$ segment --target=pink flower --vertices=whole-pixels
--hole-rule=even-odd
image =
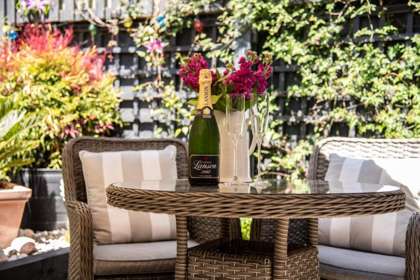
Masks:
[[[89,75],[89,81],[97,81],[102,79],[104,74],[105,55],[107,54],[99,55],[97,53],[95,48],[91,53],[84,53],[83,58],[83,64]]]
[[[63,136],[71,136],[69,137],[74,138],[80,135],[80,132],[73,126],[75,125],[69,124],[71,125],[67,125],[64,129]]]
[[[157,52],[158,53],[162,53],[163,51],[163,46],[162,42],[158,39],[154,39],[145,44],[145,46],[146,48],[149,53]]]
[[[272,72],[272,68],[270,65],[258,64],[257,70],[254,72],[256,80],[256,84],[255,88],[257,94],[264,94],[264,93],[268,87],[268,83],[267,81],[270,77]]]
[[[264,94],[268,86],[268,80],[271,74],[272,70],[271,66],[260,63],[258,59],[247,59],[244,57],[239,58],[239,69],[235,70],[235,68],[230,74],[225,72],[226,79],[225,84],[231,89],[230,94],[235,96],[236,95],[243,95],[246,99],[250,99],[254,90],[258,94]],[[254,72],[253,68],[257,65],[257,68]]]
[[[187,62],[186,64],[182,65],[181,66],[178,74],[185,84],[186,85],[192,89],[198,91],[199,87],[199,74],[200,70],[209,68],[208,64],[204,57],[200,54],[194,54]]]
[[[104,134],[108,132],[109,131],[114,129],[114,126],[110,123],[106,124],[96,124],[95,127],[95,133],[100,134]]]
[[[253,63],[247,60],[242,56],[239,61],[239,69],[234,71],[227,76],[226,81],[226,85],[230,87],[232,90],[229,94],[236,96],[240,95],[244,95],[246,99],[250,99],[252,95],[252,91],[256,82],[256,78],[252,69]]]
[[[240,57],[239,62],[239,69],[235,69],[232,65],[228,65],[221,75],[220,73],[213,72],[213,88],[216,94],[225,93],[235,96],[241,95],[250,100],[253,94],[264,94],[268,87],[268,80],[271,76],[272,70],[269,60],[260,60],[258,56],[253,52],[249,52],[246,57]],[[185,64],[181,65],[179,72],[180,77],[187,86],[196,91],[199,91],[199,72],[203,69],[208,69],[208,64],[204,57],[200,54],[194,54]]]

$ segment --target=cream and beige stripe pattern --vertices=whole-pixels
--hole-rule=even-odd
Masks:
[[[325,179],[330,182],[330,191],[363,192],[373,192],[382,191],[391,186],[399,186],[407,195],[407,205],[405,209],[396,213],[369,216],[319,219],[320,243],[337,247],[350,248],[365,251],[375,252],[383,254],[404,256],[406,231],[409,219],[413,211],[419,211],[419,193],[420,173],[412,169],[420,165],[420,159],[360,159],[346,158],[335,155],[331,155],[329,159],[329,166]]]
[[[95,240],[100,244],[159,241],[157,240],[171,240],[176,238],[176,225],[174,216],[163,214],[148,213],[126,210],[110,206],[106,201],[106,188],[112,183],[121,182],[132,183],[136,185],[147,184],[148,188],[159,189],[161,185],[168,189],[168,184],[175,181],[177,177],[176,158],[176,146],[169,146],[162,150],[127,151],[94,153],[86,151],[80,151],[79,155],[81,160],[85,182],[88,202],[92,215]]]

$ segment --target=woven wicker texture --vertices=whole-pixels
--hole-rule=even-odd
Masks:
[[[405,195],[399,190],[385,192],[369,193],[341,194],[291,194],[283,195],[245,194],[210,192],[180,192],[158,191],[121,187],[116,183],[107,188],[108,203],[116,207],[133,210],[160,213],[176,214],[182,216],[222,217],[231,218],[237,217],[270,218],[306,218],[329,217],[375,214],[394,212],[404,208]]]
[[[289,246],[305,246],[309,245],[309,234],[308,232],[309,228],[309,224],[307,219],[291,219],[289,225],[288,242]],[[251,240],[256,240],[270,242],[274,242],[274,235],[273,233],[275,229],[275,220],[269,219],[261,220],[253,219],[251,226]]]
[[[325,178],[329,163],[328,159],[330,154],[334,153],[338,153],[343,156],[358,158],[420,158],[420,139],[376,139],[354,138],[331,137],[320,142],[315,148],[311,157],[308,173],[308,178],[313,180],[317,179],[321,180]]]
[[[299,242],[292,239],[295,245],[311,242],[317,245],[317,225],[315,217],[345,216],[392,212],[404,208],[405,197],[401,191],[370,193],[344,194],[293,194],[281,195],[209,192],[201,192],[197,191],[185,192],[156,191],[137,188],[126,188],[116,183],[107,188],[108,203],[114,206],[132,210],[173,214],[177,215],[177,219],[181,221],[182,217],[195,216],[232,218],[243,217],[249,217],[267,219],[276,219],[274,226],[274,255],[272,261],[272,278],[277,280],[296,279],[318,279],[318,263],[301,255],[292,258],[293,254],[288,254],[288,250],[294,246],[288,246],[289,224],[289,218],[312,218],[307,221],[293,222],[295,232],[299,227],[299,223],[306,223],[309,236],[298,237]],[[202,272],[192,275],[187,270],[187,249],[186,244],[187,232],[183,230],[187,226],[183,226],[178,229],[178,249],[176,273],[176,279],[185,279],[186,275],[193,279],[203,278],[206,273]],[[221,267],[223,260],[216,258],[207,259],[203,257],[195,260],[202,264],[208,262],[219,269],[217,273],[229,275],[233,273],[227,266]],[[246,276],[250,271],[244,268],[242,276]],[[301,249],[316,248],[309,245]],[[317,253],[315,249],[314,255],[317,261]],[[301,272],[306,276],[299,276]]]
[[[68,279],[93,279],[93,236],[91,215],[87,204],[77,201],[67,201],[66,205],[68,213],[70,226],[70,235],[71,239],[70,246],[69,262],[68,275]]]
[[[244,241],[240,240],[229,241],[217,240],[217,241],[198,246],[189,250],[188,257],[188,279],[194,279],[199,280],[210,279],[214,280],[219,279],[245,280],[247,279],[264,280],[268,280],[272,279],[272,272],[273,248],[272,244],[265,242]],[[317,268],[318,264],[316,247],[294,250],[288,252],[288,279],[298,280],[318,279],[319,277]]]
[[[315,148],[310,160],[310,164],[308,172],[308,179],[313,180],[320,180],[324,179],[329,164],[328,159],[330,154],[335,153],[345,156],[356,158],[416,158],[420,157],[420,139],[373,139],[332,137],[320,142]],[[407,245],[406,252],[406,279],[413,280],[420,280],[420,223],[419,214],[412,216],[408,229],[406,241]],[[253,220],[251,236],[256,240],[274,241],[275,233],[275,223],[271,220]],[[317,218],[308,220],[308,229],[303,223],[294,228],[292,227],[293,219],[291,222],[289,237],[294,236],[297,241],[302,240],[302,233],[307,232],[310,245],[318,245],[318,227]],[[378,275],[372,274],[371,277],[374,278]],[[370,206],[377,207],[373,202]],[[293,242],[289,240],[289,245]],[[339,273],[339,269],[335,274]]]
[[[212,240],[219,239],[226,236],[230,236],[233,238],[237,238],[241,236],[241,230],[240,223],[239,219],[233,219],[219,218],[195,217],[193,218],[189,217],[188,220],[189,237],[194,240],[200,243],[206,242]],[[212,232],[213,234],[209,236],[209,232]]]
[[[420,139],[375,139],[351,138],[331,137],[320,142],[315,148],[310,160],[310,164],[308,172],[308,178],[314,180],[324,178],[328,168],[328,159],[330,154],[337,153],[343,156],[358,158],[420,158]],[[415,214],[411,219],[407,230],[406,243],[406,273],[405,278],[409,280],[420,280],[420,214]],[[375,273],[370,276],[375,279]],[[335,274],[340,274],[338,269]]]
[[[102,280],[106,280],[110,279],[115,280],[172,280],[174,279],[174,275],[175,274],[171,273],[166,274],[162,273],[163,274],[153,274],[143,275],[139,275],[113,276],[108,276],[110,277],[104,276],[99,276],[95,277],[95,279]]]
[[[109,138],[100,138],[82,137],[71,141],[65,146],[63,154],[63,173],[65,189],[66,204],[69,216],[71,240],[71,248],[69,262],[68,279],[72,280],[76,279],[80,280],[99,279],[98,276],[93,276],[93,256],[92,252],[93,244],[92,219],[89,208],[86,203],[86,194],[81,162],[79,158],[79,151],[84,150],[95,152],[113,151],[162,149],[169,145],[174,145],[177,149],[177,168],[178,178],[187,178],[188,170],[187,151],[185,145],[181,141],[175,140],[152,139],[142,140],[138,139],[132,140]],[[191,235],[198,238],[198,242],[217,239],[226,236],[227,231],[236,236],[240,235],[239,220],[233,220],[209,218],[202,217],[196,218],[189,217],[188,222]],[[173,273],[160,273],[159,268],[162,261],[156,261],[153,265],[156,273],[151,273],[136,275],[100,276],[100,279],[169,279],[173,278]],[[205,233],[201,231],[201,227],[205,229]],[[150,272],[150,269],[144,269]]]
[[[407,232],[406,241],[406,279],[411,280],[420,280],[420,212],[411,217]]]

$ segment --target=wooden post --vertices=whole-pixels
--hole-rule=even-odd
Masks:
[[[8,0],[5,2],[6,6],[6,18],[8,22],[8,23],[13,24],[17,23],[16,22],[16,1],[14,0]]]
[[[52,1],[51,3],[53,4],[50,10],[48,20],[53,22],[57,22],[60,21],[60,4],[62,0],[57,0],[59,1]]]
[[[101,18],[101,19],[105,17],[105,11],[106,9],[104,0],[95,0],[92,8],[94,9],[94,12],[97,17]]]
[[[62,2],[62,9],[59,13],[59,17],[60,21],[73,21],[75,18],[75,0],[61,0]]]

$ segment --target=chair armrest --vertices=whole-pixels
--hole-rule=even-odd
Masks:
[[[410,219],[407,230],[406,241],[406,280],[420,280],[420,213],[414,213]]]
[[[93,279],[93,243],[92,220],[91,214],[87,204],[79,201],[69,201],[65,202],[68,213],[70,226],[70,253],[69,257],[68,280],[88,280]]]

